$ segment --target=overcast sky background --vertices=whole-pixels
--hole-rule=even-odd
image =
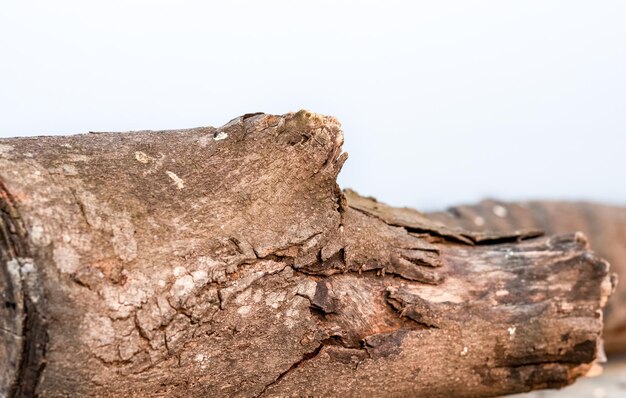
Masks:
[[[434,209],[487,197],[507,199],[545,198],[584,199],[626,204],[626,1],[318,1],[312,2],[278,1],[110,1],[3,1],[0,7],[0,137],[223,125],[234,116],[250,112],[282,113],[303,108],[339,117],[343,124],[349,158],[340,177],[340,184],[392,204]]]

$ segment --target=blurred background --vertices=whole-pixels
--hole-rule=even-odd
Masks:
[[[3,1],[0,7],[0,137],[146,129],[168,129],[223,124],[233,117],[249,112],[283,113],[304,108],[338,117],[343,123],[349,159],[340,177],[340,184],[394,205],[409,205],[426,211],[490,196],[508,200],[532,198],[584,199],[626,204],[626,155],[626,2],[620,1],[412,1],[225,1],[53,1]]]
[[[340,177],[340,184],[392,204],[431,210],[491,197],[507,200],[538,199],[592,200],[626,205],[626,2],[622,1],[379,1],[170,1],[57,1],[3,1],[0,7],[0,137],[150,129],[171,129],[223,124],[241,114],[260,111],[279,114],[304,108],[338,117],[343,124],[349,158]],[[560,397],[613,397],[626,396],[626,361],[614,362],[602,378],[586,379],[556,394]],[[535,397],[556,397],[555,393],[538,392]]]

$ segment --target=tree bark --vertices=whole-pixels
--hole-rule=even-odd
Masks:
[[[501,233],[521,228],[538,228],[549,234],[556,234],[580,231],[588,236],[593,250],[611,264],[611,270],[616,273],[619,280],[626,281],[626,208],[595,203],[581,202],[535,201],[516,203],[510,203],[492,200],[485,200],[476,205],[451,207],[447,212],[431,212],[428,216],[449,225],[476,231]],[[626,283],[619,283],[604,311],[605,321],[604,337],[607,353],[626,353]]]
[[[11,397],[114,396],[158,397],[253,396],[492,396],[569,384],[592,367],[601,353],[602,309],[613,287],[607,263],[591,252],[582,233],[536,239],[537,231],[523,230],[505,234],[484,234],[446,227],[411,209],[396,209],[338,188],[335,180],[346,157],[340,124],[333,118],[302,111],[281,116],[249,113],[221,127],[157,132],[103,133],[63,137],[20,138],[0,141],[1,264],[0,283],[2,288],[0,393]]]

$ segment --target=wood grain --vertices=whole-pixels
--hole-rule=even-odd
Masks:
[[[602,309],[613,287],[606,262],[591,252],[582,233],[536,238],[537,231],[523,230],[502,234],[483,234],[443,225],[414,210],[396,209],[339,189],[335,180],[345,159],[341,127],[334,118],[303,111],[279,116],[250,113],[221,126],[159,132],[103,133],[72,136],[5,139],[0,141],[1,264],[0,285],[3,291],[0,392],[9,397],[55,397],[358,396],[485,397],[569,384],[590,369],[601,353]]]

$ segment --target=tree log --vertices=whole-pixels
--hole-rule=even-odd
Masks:
[[[582,202],[533,201],[517,203],[510,203],[492,200],[485,200],[476,205],[453,207],[444,212],[429,213],[429,217],[453,226],[461,227],[473,231],[503,233],[521,228],[538,228],[549,234],[556,234],[580,231],[588,236],[593,250],[608,261],[620,280],[626,281],[626,208],[594,203]],[[604,339],[607,353],[626,353],[626,283],[619,283],[604,312],[605,320]]]
[[[601,354],[602,310],[614,285],[606,262],[591,252],[582,233],[540,238],[533,229],[491,235],[444,226],[411,209],[397,209],[337,188],[336,178],[346,157],[340,124],[333,118],[302,111],[281,116],[249,113],[222,126],[158,132],[102,133],[62,137],[19,138],[0,141],[1,266],[0,283],[2,290],[0,396],[84,397],[355,396],[485,397],[567,385],[591,368]]]

